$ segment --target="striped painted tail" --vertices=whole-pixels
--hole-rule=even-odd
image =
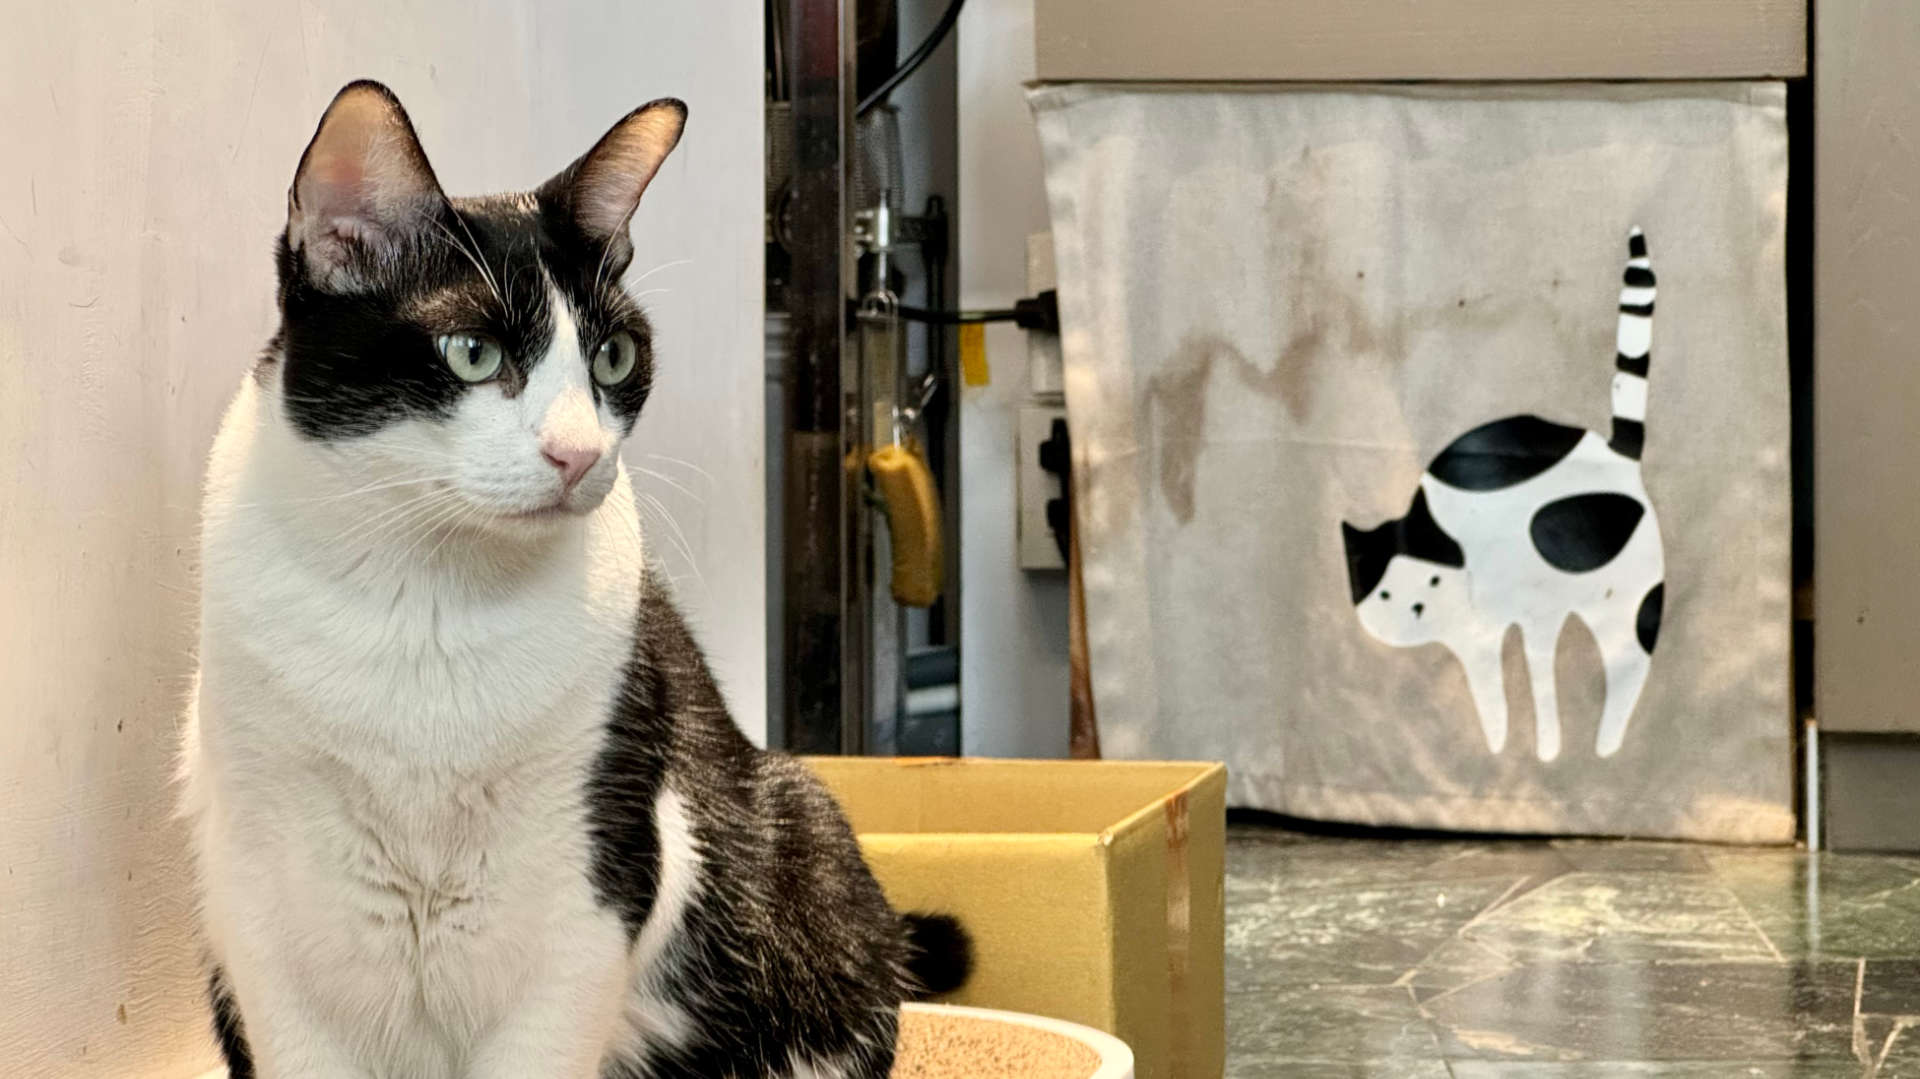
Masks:
[[[1641,457],[1644,442],[1651,331],[1657,285],[1642,232],[1636,227],[1630,232],[1629,255],[1624,271],[1619,303],[1616,370],[1612,385],[1612,437],[1609,444],[1618,453],[1636,460]]]

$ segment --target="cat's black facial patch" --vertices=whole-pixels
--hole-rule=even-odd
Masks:
[[[1484,424],[1458,437],[1434,459],[1427,471],[1438,480],[1458,489],[1473,491],[1490,491],[1511,487],[1544,472],[1570,454],[1585,433],[1582,429],[1554,423],[1528,413]]]
[[[1645,513],[1645,507],[1637,498],[1614,492],[1603,492],[1574,496],[1551,502],[1536,512],[1529,525],[1530,536],[1536,549],[1550,565],[1569,573],[1589,572],[1610,563],[1628,543]]]
[[[564,297],[578,327],[580,363],[590,363],[595,348],[615,330],[631,333],[638,346],[636,372],[618,387],[593,389],[630,431],[651,387],[651,333],[643,313],[618,284],[627,259],[589,241],[542,201],[528,196],[450,200],[436,218],[424,218],[406,235],[392,259],[364,274],[365,287],[342,293],[316,281],[284,235],[280,247],[282,325],[278,351],[287,415],[299,433],[316,441],[364,436],[405,417],[447,417],[466,392],[517,393],[554,342],[554,289]],[[434,346],[437,335],[478,332],[499,341],[507,355],[501,374],[489,383],[467,384],[450,370]]]
[[[1636,636],[1644,651],[1651,655],[1657,641],[1663,614],[1664,598],[1664,582],[1654,585],[1642,600],[1636,618]]]
[[[1348,565],[1352,601],[1357,604],[1368,596],[1384,576],[1393,556],[1403,555],[1454,568],[1464,567],[1464,551],[1432,517],[1423,491],[1418,491],[1406,516],[1386,522],[1370,531],[1363,531],[1343,522],[1342,530]]]
[[[561,294],[567,299],[576,319],[584,361],[591,364],[596,348],[618,331],[630,332],[636,345],[635,369],[629,377],[612,388],[592,383],[596,401],[605,400],[624,423],[623,433],[628,433],[651,391],[654,370],[651,327],[636,301],[618,284],[633,257],[630,243],[598,245],[574,225],[573,221],[543,196],[538,205],[543,229],[559,251],[584,253],[585,257],[560,257],[548,263],[548,272]]]

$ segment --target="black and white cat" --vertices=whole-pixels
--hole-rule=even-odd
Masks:
[[[1543,762],[1557,758],[1561,744],[1553,663],[1561,630],[1569,615],[1585,622],[1600,647],[1607,691],[1594,749],[1604,758],[1618,751],[1647,676],[1662,614],[1665,568],[1658,523],[1640,475],[1656,282],[1641,231],[1632,233],[1619,303],[1612,438],[1523,414],[1483,425],[1457,438],[1430,463],[1406,515],[1365,532],[1342,523],[1352,597],[1362,626],[1379,641],[1400,647],[1439,642],[1463,663],[1488,748],[1498,754],[1505,745],[1509,723],[1501,654],[1506,632],[1517,625],[1523,637],[1536,718],[1535,749]]]
[[[648,321],[619,283],[633,256],[628,220],[685,122],[681,103],[659,100],[626,116],[580,159],[531,194],[447,199],[402,108],[385,87],[362,81],[336,96],[300,162],[278,251],[280,328],[228,411],[211,457],[204,506],[201,662],[182,764],[212,958],[215,1027],[234,1079],[644,1079],[687,1076],[881,1079],[890,1071],[900,1001],[965,978],[966,938],[949,918],[896,915],[887,905],[834,801],[796,760],[755,749],[732,724],[698,647],[644,558],[633,493],[618,454],[648,395],[653,369]]]

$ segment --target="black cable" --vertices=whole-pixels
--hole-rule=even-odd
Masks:
[[[1016,321],[1019,313],[1011,309],[962,310],[933,310],[907,305],[897,305],[896,310],[900,317],[908,320],[940,325],[950,325]]]
[[[924,40],[893,73],[857,105],[856,116],[864,115],[882,103],[891,91],[896,88],[916,71],[938,47],[957,21],[965,0],[951,0],[950,4]]]
[[[895,310],[902,319],[940,325],[950,325],[998,322],[1013,322],[1025,330],[1059,333],[1059,320],[1056,290],[1046,290],[1034,297],[1018,300],[1013,308],[974,310],[933,310],[897,304]]]

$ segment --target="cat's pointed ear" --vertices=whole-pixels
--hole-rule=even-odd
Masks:
[[[1464,551],[1433,516],[1429,507],[1424,488],[1418,490],[1406,516],[1401,520],[1397,542],[1400,551],[1442,565],[1458,568],[1465,566]]]
[[[588,152],[542,186],[538,195],[571,219],[589,243],[615,246],[617,256],[631,254],[628,224],[647,187],[682,135],[688,107],[677,99],[660,99],[639,107],[614,125]]]
[[[1361,530],[1343,521],[1341,527],[1352,599],[1356,604],[1366,597],[1383,574],[1390,554],[1378,550],[1375,540],[1379,530]]]
[[[343,88],[328,107],[299,164],[289,195],[288,243],[318,284],[343,290],[364,284],[367,271],[400,251],[408,239],[442,211],[447,203],[404,109],[393,93],[380,83],[362,79]]]

